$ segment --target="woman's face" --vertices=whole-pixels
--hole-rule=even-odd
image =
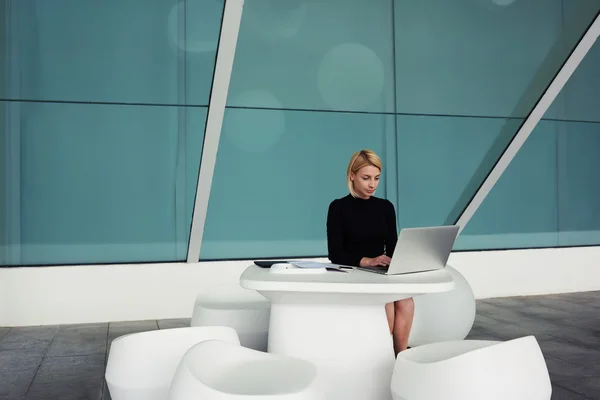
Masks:
[[[352,174],[351,179],[353,183],[354,190],[360,198],[367,199],[371,197],[375,192],[379,183],[380,176],[381,172],[377,167],[370,165],[361,168],[356,174]]]

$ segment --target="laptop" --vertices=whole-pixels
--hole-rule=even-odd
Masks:
[[[357,267],[358,270],[387,275],[395,275],[429,271],[445,268],[447,262],[458,234],[459,229],[458,225],[412,228],[407,228],[400,231],[392,259],[388,267]]]

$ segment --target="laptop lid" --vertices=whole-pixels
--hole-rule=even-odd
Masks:
[[[425,227],[415,228],[407,228],[400,231],[398,239],[390,265],[387,272],[388,275],[435,270],[440,269],[445,267],[458,234],[459,228],[458,224],[448,226]]]

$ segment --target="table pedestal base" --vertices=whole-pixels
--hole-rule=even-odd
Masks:
[[[310,360],[318,366],[318,384],[324,391],[328,400],[347,400],[351,399],[370,400],[392,400],[390,385],[395,360],[392,340],[383,304],[370,305],[344,304],[290,304],[273,302],[271,307],[268,352]]]

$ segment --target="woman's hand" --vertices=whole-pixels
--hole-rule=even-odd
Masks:
[[[363,257],[360,262],[360,266],[362,267],[366,267],[389,266],[390,262],[391,262],[391,258],[385,255],[383,255],[373,258]]]

